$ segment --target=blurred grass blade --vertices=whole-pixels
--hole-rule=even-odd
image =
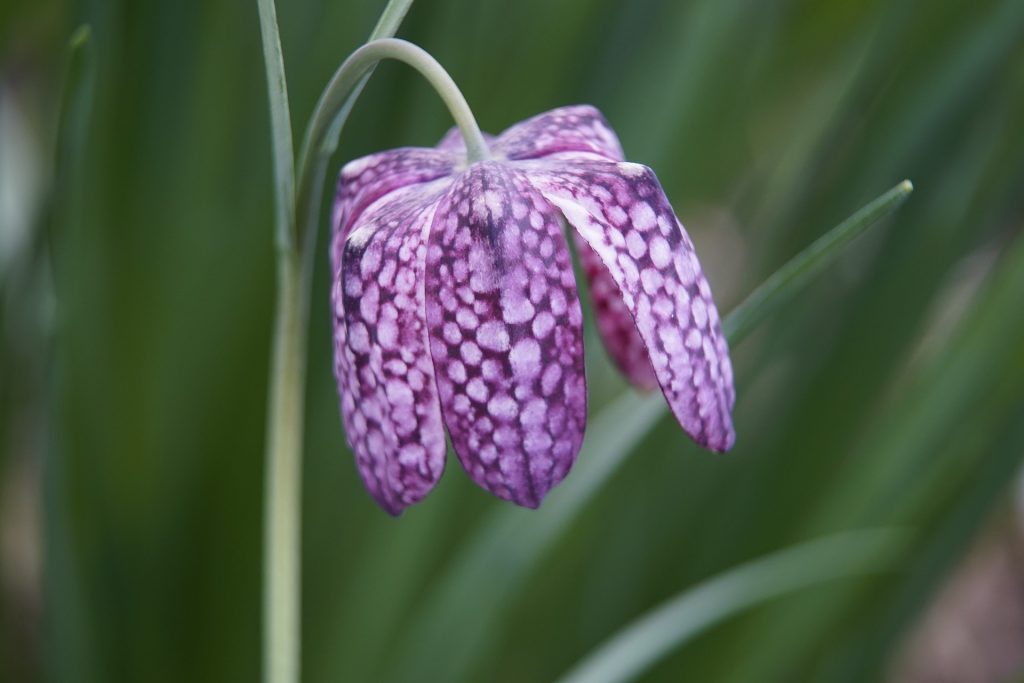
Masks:
[[[68,69],[63,91],[60,115],[59,134],[63,139],[58,141],[58,155],[61,142],[80,142],[80,139],[67,141],[67,136],[73,133],[83,134],[87,108],[92,96],[92,86],[94,72],[87,52],[91,41],[92,34],[91,25],[84,24],[75,29],[68,41]]]
[[[46,440],[46,458],[43,464],[42,499],[43,521],[43,561],[44,621],[50,625],[40,646],[46,679],[54,680],[97,680],[94,635],[85,616],[87,600],[86,593],[79,580],[81,556],[71,551],[74,522],[73,507],[66,494],[69,480],[74,478],[67,473],[66,435],[60,430],[53,430]],[[66,256],[63,252],[68,234],[81,222],[83,159],[95,88],[95,52],[92,48],[92,28],[84,23],[73,32],[68,42],[68,64],[61,95],[54,155],[54,179],[48,206],[49,215],[45,221],[47,235],[39,241],[39,249],[55,261]],[[46,379],[50,387],[56,386],[55,378],[66,366],[67,360],[56,352],[57,360]],[[55,415],[61,412],[62,402],[51,394],[48,398],[50,409]],[[55,279],[64,271],[55,265],[51,271]]]
[[[77,205],[80,184],[74,181],[80,173],[79,169],[86,139],[86,129],[94,93],[95,77],[95,66],[91,48],[92,30],[89,24],[81,24],[72,34],[68,41],[68,55],[67,68],[62,89],[57,121],[57,128],[54,146],[54,178],[47,207],[49,214],[44,223],[46,231],[40,231],[36,251],[46,248],[46,241],[52,254],[59,247],[53,242],[60,239],[60,232],[66,229],[74,214],[71,207]]]
[[[731,344],[736,344],[759,324],[766,319],[812,279],[843,254],[847,245],[901,205],[914,189],[910,180],[905,180],[867,205],[820,238],[787,263],[764,282],[727,316],[723,323],[723,329]]]
[[[569,526],[601,486],[626,459],[666,412],[661,395],[639,396],[628,392],[590,420],[586,441],[570,476],[549,496],[540,515],[510,507],[499,507],[465,543],[461,552],[412,619],[403,642],[399,643],[393,680],[404,681],[431,679],[454,681],[468,677],[494,641],[503,610],[544,553]],[[907,197],[913,186],[906,180],[853,215],[787,263],[722,322],[730,343],[734,344],[842,254],[851,241],[897,207]],[[469,609],[483,616],[471,622],[463,618]],[[455,652],[444,646],[453,638],[462,644]],[[495,580],[500,576],[502,590],[494,590]]]
[[[677,648],[705,630],[730,617],[770,599],[824,582],[878,573],[892,567],[908,537],[905,531],[885,528],[847,532],[805,543],[745,564],[725,572],[686,591],[644,615],[607,641],[560,679],[560,683],[617,683],[634,679]]]

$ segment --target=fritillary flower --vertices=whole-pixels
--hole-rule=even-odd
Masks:
[[[446,462],[446,429],[458,459],[475,483],[502,498],[533,509],[568,473],[583,442],[587,411],[581,307],[562,219],[568,223],[590,286],[599,332],[616,364],[639,389],[660,388],[680,425],[697,443],[713,451],[727,451],[735,440],[731,417],[734,399],[732,370],[716,307],[692,244],[650,168],[624,161],[620,144],[602,115],[591,106],[570,106],[543,113],[488,139],[490,159],[468,164],[462,139],[454,129],[434,148],[400,148],[351,161],[341,172],[334,206],[332,254],[335,367],[344,426],[363,481],[376,502],[393,515],[423,498],[439,480]]]

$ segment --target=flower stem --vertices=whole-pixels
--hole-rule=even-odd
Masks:
[[[294,154],[286,80],[274,0],[258,0],[258,6],[270,109],[275,189],[275,232],[278,249],[278,287],[268,406],[264,492],[263,675],[266,682],[293,683],[299,680],[299,625],[301,466],[305,332],[302,310],[301,279],[291,238],[295,209]]]
[[[297,197],[294,156],[286,81],[274,0],[257,0],[270,104],[275,186],[275,231],[278,250],[277,297],[268,404],[264,498],[263,675],[267,683],[297,683],[300,673],[301,495],[304,406],[309,299],[322,186],[327,156],[317,158],[315,167],[304,169],[302,191]],[[371,36],[371,40],[394,35],[413,0],[390,0]],[[369,76],[368,69],[346,94],[341,106],[348,112]],[[344,116],[337,115],[331,129],[334,149]]]
[[[293,251],[282,255],[278,263],[278,296],[272,360],[265,477],[264,604],[264,680],[276,683],[293,683],[299,680],[300,606],[301,488],[305,374],[308,296],[304,291],[301,261]]]
[[[446,71],[432,56],[421,48],[404,40],[389,38],[371,41],[351,54],[335,73],[319,100],[306,132],[299,163],[299,178],[300,196],[307,193],[310,182],[322,175],[316,172],[318,161],[333,152],[337,144],[337,122],[347,115],[350,107],[347,97],[360,83],[364,75],[383,59],[394,59],[405,63],[417,70],[437,92],[449,110],[466,143],[467,157],[470,163],[490,158],[490,152],[470,108],[460,90]]]

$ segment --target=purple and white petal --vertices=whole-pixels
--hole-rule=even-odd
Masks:
[[[464,154],[466,150],[465,141],[458,126],[452,126],[445,134],[434,148],[446,152],[452,152],[460,154]],[[486,133],[482,133],[484,141],[489,145],[496,141],[496,136]]]
[[[429,239],[426,274],[426,318],[443,415],[455,452],[472,479],[492,493],[527,507],[538,507],[547,492],[567,474],[581,446],[586,418],[586,393],[582,341],[582,318],[570,256],[557,213],[521,174],[496,161],[475,164],[459,177],[436,211]]]
[[[444,469],[446,445],[427,340],[424,316],[424,265],[427,235],[439,198],[450,185],[447,180],[396,190],[386,203],[377,203],[362,213],[347,234],[334,233],[335,249],[341,256],[340,268],[335,270],[332,292],[334,315],[335,368],[346,434],[364,484],[378,503],[391,514],[399,514],[403,508],[418,501],[432,489]]]
[[[692,244],[675,215],[653,171],[644,166],[627,163],[539,161],[516,165],[527,169],[531,181],[563,214],[599,257],[614,280],[648,350],[654,372],[672,410],[681,425],[696,442],[714,451],[727,451],[736,440],[730,416],[735,396],[727,343],[721,330],[718,313]]]
[[[456,156],[448,152],[430,148],[406,147],[370,155],[351,161],[343,167],[339,175],[332,213],[332,228],[346,234],[364,210],[377,200],[395,190],[406,186],[426,182],[450,175],[455,168]]]
[[[591,105],[575,105],[555,109],[533,117],[512,126],[499,135],[492,146],[492,151],[500,158],[512,160],[532,159],[565,152],[581,152],[597,154],[611,160],[622,160],[623,154],[619,141],[602,114]]]

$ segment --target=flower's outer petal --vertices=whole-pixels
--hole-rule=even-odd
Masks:
[[[570,256],[558,215],[524,177],[498,162],[482,162],[469,167],[438,206],[429,238],[426,275],[426,318],[443,414],[455,452],[474,481],[497,496],[527,507],[537,507],[549,490],[566,476],[581,446],[586,418],[586,393],[582,339],[582,317]]]
[[[565,152],[583,152],[596,154],[611,160],[621,160],[623,156],[619,141],[602,114],[591,105],[574,105],[555,109],[535,116],[512,126],[499,135],[492,146],[492,151],[501,158],[513,160],[532,159]]]
[[[584,240],[593,248],[613,278],[647,348],[658,381],[676,418],[694,441],[714,451],[731,449],[735,439],[731,417],[734,400],[733,378],[727,343],[721,330],[718,313],[690,239],[676,217],[654,173],[647,167],[635,164],[588,161],[528,162],[530,181],[562,212]]]
[[[457,156],[447,151],[430,148],[404,147],[374,154],[351,161],[343,167],[339,175],[332,212],[332,228],[346,234],[364,211],[374,202],[390,192],[406,186],[426,182],[450,175],[455,166]]]
[[[447,179],[395,191],[385,202],[378,202],[363,213],[346,236],[335,232],[336,251],[340,254],[340,268],[335,270],[332,291],[334,314],[335,369],[347,439],[355,455],[358,469],[369,492],[385,510],[394,515],[423,498],[436,483],[444,468],[446,445],[427,340],[423,308],[426,234],[440,198],[449,185]]]
[[[466,150],[465,142],[460,130],[457,126],[452,126],[446,133],[437,144],[435,148],[443,151],[464,154]],[[496,136],[486,133],[482,133],[485,142],[489,145],[496,141]]]

